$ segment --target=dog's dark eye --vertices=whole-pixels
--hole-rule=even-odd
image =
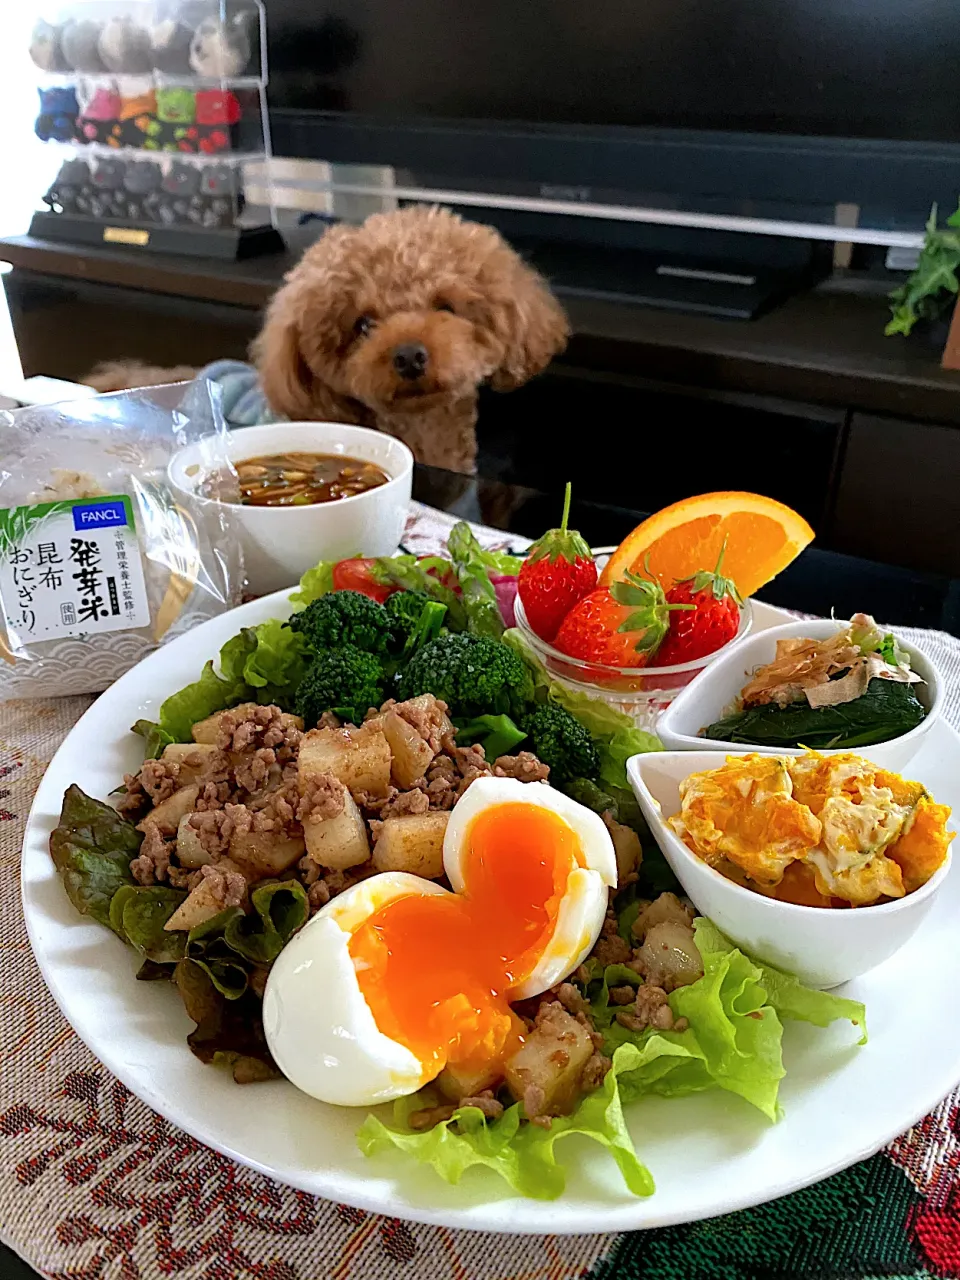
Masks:
[[[447,302],[439,301],[435,305],[435,310],[451,313],[455,313],[455,310],[453,306]]]
[[[366,337],[370,332],[374,323],[371,317],[364,315],[358,318],[354,325],[354,332],[359,337]]]

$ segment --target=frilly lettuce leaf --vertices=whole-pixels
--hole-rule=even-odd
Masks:
[[[555,1119],[550,1129],[520,1124],[520,1104],[512,1105],[497,1121],[488,1121],[477,1108],[460,1108],[450,1120],[422,1133],[387,1126],[375,1115],[368,1116],[357,1135],[360,1148],[368,1157],[393,1146],[423,1164],[431,1165],[444,1180],[457,1185],[468,1168],[482,1165],[495,1171],[519,1194],[538,1199],[556,1199],[565,1188],[565,1172],[557,1160],[556,1144],[574,1133],[589,1137],[606,1148],[617,1163],[629,1191],[643,1197],[655,1191],[652,1176],[638,1158],[623,1118],[618,1081],[622,1074],[635,1068],[642,1055],[634,1045],[625,1045],[614,1054],[613,1065],[600,1089],[586,1096],[572,1116]],[[412,1108],[409,1098],[396,1108],[396,1120],[402,1124]]]
[[[862,1030],[861,1044],[865,1042],[865,1009],[860,1003],[805,987],[795,978],[749,959],[706,918],[695,920],[695,939],[704,963],[704,976],[694,983],[677,989],[668,998],[675,1016],[688,1018],[689,1029],[682,1032],[631,1032],[608,1017],[605,990],[626,980],[622,966],[608,966],[593,1004],[609,1049],[621,1043],[634,1043],[644,1052],[644,1063],[621,1082],[625,1101],[648,1092],[674,1097],[713,1086],[738,1094],[773,1121],[779,1117],[778,1090],[784,1071],[781,1052],[782,1018],[793,1018],[824,1027],[836,1020],[848,1019]]]
[[[564,1173],[556,1158],[555,1143],[569,1134],[583,1134],[606,1146],[618,1165],[630,1192],[646,1196],[654,1191],[653,1178],[637,1157],[623,1118],[622,1105],[650,1094],[673,1098],[717,1087],[741,1096],[771,1121],[779,1119],[778,1089],[784,1073],[781,1054],[782,1024],[777,1013],[823,1026],[844,1017],[864,1027],[862,1004],[803,987],[796,979],[750,960],[707,920],[695,921],[696,942],[704,961],[704,977],[673,992],[668,999],[675,1016],[688,1018],[690,1025],[685,1031],[631,1031],[617,1022],[609,997],[610,987],[642,984],[636,972],[620,964],[601,968],[593,961],[590,983],[591,1011],[613,1065],[600,1089],[585,1096],[572,1116],[554,1119],[550,1130],[522,1123],[519,1103],[508,1108],[498,1120],[488,1122],[478,1108],[461,1108],[448,1120],[425,1132],[410,1131],[407,1121],[412,1111],[433,1103],[429,1090],[395,1104],[393,1127],[369,1115],[358,1132],[359,1147],[368,1156],[392,1147],[433,1168],[448,1182],[457,1184],[468,1168],[481,1165],[496,1171],[517,1193],[539,1199],[555,1199],[565,1189]]]
[[[866,1012],[864,1004],[825,991],[815,990],[805,986],[794,976],[757,961],[751,961],[760,972],[760,981],[765,994],[765,1003],[774,1009],[782,1020],[804,1021],[819,1027],[826,1027],[834,1021],[848,1020],[862,1032],[858,1042],[861,1046],[867,1042]],[[696,942],[703,956],[715,957],[733,946],[711,921],[699,917],[695,923]]]
[[[293,631],[279,619],[269,619],[256,627],[246,629],[220,650],[220,676],[230,684],[249,686],[254,692],[253,699],[264,705],[275,703],[282,706],[291,704],[307,665],[307,647],[302,635]]]
[[[523,658],[531,672],[536,690],[560,703],[586,727],[594,739],[601,757],[600,781],[608,787],[627,789],[626,762],[632,755],[662,750],[662,745],[656,736],[638,728],[627,715],[608,704],[586,694],[578,692],[551,678],[519,630],[510,628],[501,638]]]
[[[333,572],[336,561],[320,561],[317,565],[306,571],[300,580],[298,590],[290,596],[291,603],[298,609],[305,608],[308,604],[333,590]]]
[[[111,806],[87,796],[75,783],[66,790],[59,822],[50,837],[50,852],[67,894],[77,910],[112,928],[110,913],[111,902],[118,889],[134,884],[129,864],[139,851],[143,838],[133,825],[121,818]]]
[[[165,700],[161,706],[158,722],[138,720],[132,729],[146,739],[147,758],[159,756],[170,742],[190,742],[193,724],[218,712],[247,701],[290,706],[306,665],[306,649],[301,637],[278,619],[271,619],[253,628],[245,628],[222,646],[216,665],[212,660],[206,663],[199,678]]]
[[[248,695],[248,687],[243,681],[230,683],[218,677],[212,659],[204,665],[199,679],[170,696],[162,703],[158,721],[138,720],[131,729],[145,738],[148,758],[159,756],[166,745],[175,742],[190,742],[192,725],[209,716],[245,700]]]

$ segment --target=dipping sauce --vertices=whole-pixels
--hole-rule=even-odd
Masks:
[[[369,462],[347,456],[300,452],[288,452],[251,458],[235,464],[239,489],[239,502],[244,505],[267,506],[298,506],[329,502],[359,494],[387,483],[389,478],[380,468]],[[226,478],[218,476],[207,482],[207,494],[223,501],[237,501],[235,484],[231,475],[229,484],[220,483]]]

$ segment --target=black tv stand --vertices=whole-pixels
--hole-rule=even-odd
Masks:
[[[586,298],[749,321],[827,273],[828,263],[818,269],[820,254],[812,253],[807,261],[768,264],[677,253],[667,249],[612,248],[589,244],[514,238],[514,245],[549,279],[558,296]]]

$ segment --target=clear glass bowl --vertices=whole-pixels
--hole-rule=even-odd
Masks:
[[[741,608],[740,624],[737,636],[726,645],[712,653],[682,664],[628,668],[610,667],[571,657],[556,649],[533,632],[526,618],[522,603],[518,596],[515,605],[516,625],[553,678],[569,688],[605,702],[630,716],[640,728],[654,731],[660,713],[686,685],[750,631],[753,619],[751,603],[748,599]],[[597,553],[598,566],[607,556]]]

